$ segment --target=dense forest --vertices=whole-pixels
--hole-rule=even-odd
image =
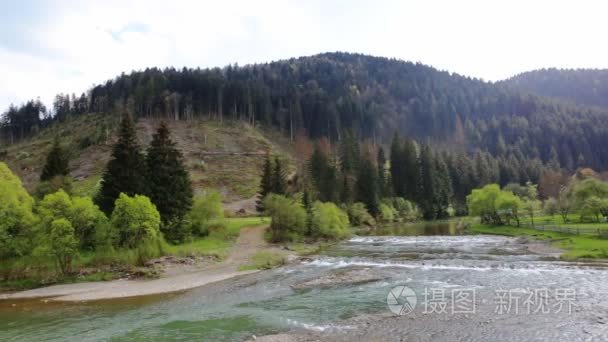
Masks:
[[[582,105],[590,105],[608,108],[608,70],[592,69],[561,69],[552,68],[538,70],[522,73],[502,82],[514,88],[543,96],[564,99]]]
[[[608,110],[566,104],[527,93],[501,83],[494,84],[435,69],[425,65],[392,59],[345,53],[329,53],[263,64],[207,69],[150,69],[125,74],[96,86],[79,96],[58,94],[50,110],[37,101],[31,101],[20,107],[11,106],[2,117],[1,127],[2,139],[9,143],[19,140],[56,121],[61,121],[71,116],[89,112],[105,113],[126,112],[136,117],[165,117],[183,120],[199,117],[207,117],[219,120],[243,120],[253,124],[272,125],[293,138],[301,130],[313,138],[327,137],[332,141],[341,140],[348,129],[362,139],[388,144],[395,131],[423,143],[472,155],[477,151],[487,152],[495,158],[520,163],[533,160],[570,170],[583,166],[599,169],[608,169]]]

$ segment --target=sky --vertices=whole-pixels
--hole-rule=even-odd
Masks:
[[[600,0],[563,1],[559,0],[419,0],[286,0],[200,1],[120,0],[0,0],[0,111],[38,96],[48,107],[57,93],[81,93],[124,72],[152,67],[214,67],[237,63],[241,65],[336,51],[354,52],[424,63],[440,69],[492,81],[503,79],[525,71],[546,67],[575,68],[608,68],[607,20],[608,2]]]

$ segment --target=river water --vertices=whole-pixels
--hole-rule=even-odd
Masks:
[[[527,245],[511,238],[495,236],[468,236],[447,224],[443,226],[420,226],[398,227],[372,233],[389,235],[358,236],[334,246],[299,263],[180,293],[140,299],[82,304],[45,304],[39,300],[27,302],[0,302],[0,341],[240,341],[250,337],[285,332],[316,338],[335,340],[490,341],[608,341],[608,270],[603,263],[588,264],[563,262],[530,252]],[[362,284],[295,290],[290,286],[328,275],[364,267],[382,280]],[[386,303],[392,289],[397,289],[393,309],[411,301],[412,297],[398,297],[404,285],[415,293],[416,303],[412,311],[399,316],[392,313]]]

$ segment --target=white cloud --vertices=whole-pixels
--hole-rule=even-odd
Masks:
[[[241,64],[260,62],[330,51],[351,51],[418,61],[451,71],[492,80],[502,79],[522,71],[544,67],[608,67],[608,49],[603,42],[608,23],[603,17],[608,7],[601,1],[470,1],[428,0],[406,1],[321,1],[161,1],[127,0],[89,1],[83,2],[68,0],[50,5],[45,17],[0,33],[0,108],[39,96],[49,105],[57,92],[81,93],[95,83],[100,83],[121,73],[153,66],[204,67],[222,66],[234,62]],[[3,43],[2,35],[11,35],[30,47],[21,49]]]

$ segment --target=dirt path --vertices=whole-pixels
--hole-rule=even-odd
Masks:
[[[239,266],[249,263],[252,256],[259,251],[268,247],[263,237],[266,226],[243,228],[228,257],[222,262],[206,266],[194,272],[171,275],[152,280],[117,280],[102,282],[97,282],[57,285],[9,294],[0,295],[0,299],[50,298],[57,301],[83,301],[107,299],[142,296],[186,290],[241,275],[257,272],[256,270],[246,271],[239,271]]]

